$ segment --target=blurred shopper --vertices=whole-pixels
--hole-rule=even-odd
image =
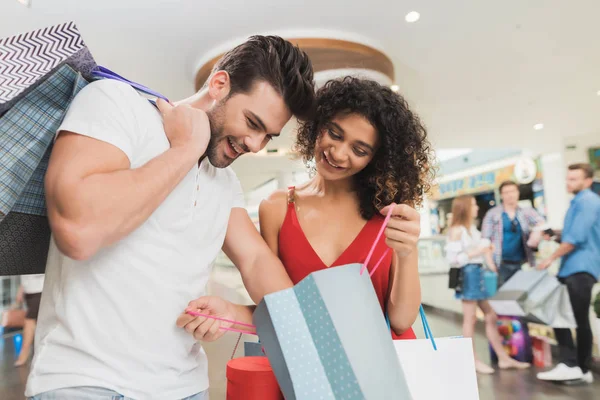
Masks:
[[[543,217],[532,207],[523,208],[518,205],[520,194],[518,185],[512,181],[506,181],[501,184],[499,189],[502,203],[487,212],[482,223],[482,236],[490,240],[494,246],[493,263],[498,269],[500,286],[510,279],[513,275],[521,269],[523,263],[528,262],[532,267],[536,264],[534,252],[529,242],[533,228],[544,223]],[[534,235],[541,235],[537,231]]]
[[[487,293],[484,281],[484,265],[487,261],[488,267],[493,271],[497,271],[491,259],[495,248],[488,239],[484,238],[474,225],[479,209],[473,196],[465,195],[454,199],[452,205],[453,222],[449,230],[446,252],[447,259],[452,267],[461,267],[460,285],[456,290],[456,298],[462,300],[463,310],[463,336],[472,338],[474,333],[476,321],[476,309],[479,305],[485,316],[486,335],[499,360],[498,365],[500,369],[508,369],[512,368],[521,369],[528,368],[530,364],[517,361],[508,356],[502,345],[502,341],[497,329],[497,317],[487,300],[491,296]],[[478,373],[487,374],[493,373],[494,369],[476,357],[476,369]]]
[[[23,330],[23,337],[21,351],[14,365],[18,367],[25,365],[31,354],[31,349],[33,344],[41,297],[44,284],[44,274],[36,274],[32,275],[21,275],[21,283],[15,300],[19,304],[25,303],[27,310]]]
[[[558,277],[567,287],[577,326],[577,339],[576,346],[570,329],[555,329],[555,335],[559,345],[561,361],[553,370],[537,374],[538,379],[550,381],[565,381],[580,380],[587,383],[593,383],[593,375],[589,369],[592,357],[593,343],[593,335],[590,323],[589,312],[593,287],[600,276],[600,197],[590,190],[593,179],[593,170],[590,164],[574,164],[568,167],[567,178],[567,190],[575,195],[565,217],[560,246],[550,257],[539,264],[538,269],[546,269],[557,259],[562,258]]]

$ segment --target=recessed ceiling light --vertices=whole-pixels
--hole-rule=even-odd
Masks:
[[[399,86],[395,84],[393,85],[391,85],[390,88],[393,92],[395,92],[399,91]]]
[[[600,96],[600,90],[598,90],[597,93],[598,96]]]
[[[420,19],[420,15],[419,13],[415,11],[412,11],[407,14],[406,14],[405,18],[406,22],[412,23],[417,21]]]
[[[18,2],[27,7],[29,7],[31,4],[31,0],[17,0]]]
[[[544,128],[544,124],[540,123],[538,123],[533,126],[533,128],[536,130],[540,130]]]

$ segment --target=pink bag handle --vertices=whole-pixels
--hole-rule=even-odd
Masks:
[[[361,276],[367,268],[376,247],[388,223],[391,218],[394,207],[397,204],[392,203],[384,221],[372,246],[369,252],[360,272]],[[372,276],[375,271],[379,266],[385,257],[388,253],[390,249],[388,248],[384,253],[375,266],[369,275]]]
[[[256,327],[253,325],[244,323],[237,321],[230,320],[214,316],[193,311],[187,311],[187,314],[194,316],[199,316],[212,319],[226,322],[246,327],[254,329],[252,331],[246,330],[242,330],[234,328],[220,327],[221,330],[229,331],[246,334],[256,335]]]

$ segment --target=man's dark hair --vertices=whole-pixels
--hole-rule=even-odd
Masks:
[[[286,105],[293,115],[302,120],[310,118],[312,114],[315,101],[313,71],[312,64],[307,54],[288,41],[276,36],[257,36],[251,37],[246,41],[224,54],[214,67],[213,72],[221,70],[225,71],[230,75],[231,88],[230,95],[241,93],[249,93],[255,83],[262,81],[269,83],[283,98]]]
[[[569,171],[570,170],[582,170],[586,179],[593,178],[594,172],[593,168],[592,168],[591,164],[587,163],[576,163],[568,166]]]
[[[499,189],[500,195],[505,187],[514,186],[519,190],[519,185],[515,182],[511,180],[507,180],[507,181],[502,182],[500,186],[499,185]]]

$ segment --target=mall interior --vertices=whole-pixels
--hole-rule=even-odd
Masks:
[[[543,220],[537,230],[562,230],[574,197],[566,188],[570,164],[590,164],[592,172],[588,191],[600,196],[600,2],[594,0],[577,1],[545,0],[491,2],[472,0],[370,0],[309,0],[294,2],[268,0],[207,2],[184,0],[106,0],[99,2],[64,0],[3,0],[0,9],[0,95],[12,70],[4,68],[12,53],[11,37],[72,21],[96,63],[173,99],[187,98],[202,89],[221,56],[253,35],[277,35],[295,44],[311,58],[317,89],[328,81],[350,75],[374,81],[403,96],[424,125],[435,154],[435,176],[419,207],[420,235],[416,245],[422,304],[434,338],[462,337],[463,306],[448,283],[452,266],[446,254],[454,199],[472,194],[479,209],[473,222],[480,231],[487,213],[502,204],[500,185],[509,180],[519,189],[518,208],[531,209]],[[588,378],[556,381],[538,379],[538,373],[547,371],[562,361],[552,324],[530,315],[499,315],[497,325],[505,352],[517,360],[531,363],[530,369],[500,369],[486,336],[486,316],[477,309],[473,346],[478,357],[496,370],[489,375],[460,367],[461,372],[452,371],[453,359],[446,360],[449,373],[463,383],[445,393],[448,399],[600,399],[600,283],[592,288],[588,312],[594,341]],[[272,192],[300,186],[314,178],[314,166],[303,162],[293,150],[299,122],[292,117],[280,134],[259,151],[245,155],[231,165],[242,187],[246,211],[259,231],[259,206]],[[15,367],[25,342],[24,326],[5,324],[7,314],[19,308],[17,299],[27,275],[0,275],[0,310],[3,314],[0,343],[0,400],[23,399],[35,352]],[[229,332],[217,341],[202,343],[207,356],[211,400],[239,399],[228,394],[228,361],[246,356],[244,343],[257,342],[254,335]],[[254,304],[234,263],[221,251],[213,262],[205,293],[239,304]],[[562,245],[545,235],[533,250],[537,263],[548,258]],[[412,377],[422,386],[436,386],[445,380],[427,370],[421,370]],[[422,319],[417,316],[413,328],[418,340],[426,341]],[[560,256],[547,269],[554,282],[561,268]],[[367,336],[359,343],[366,348],[382,345]],[[377,400],[383,398],[363,395],[344,398]],[[534,271],[529,262],[522,262],[521,271]],[[388,394],[386,398],[409,399],[404,395]],[[175,400],[156,392],[153,398]],[[152,320],[138,334],[151,330]],[[595,257],[595,270],[600,270],[600,259]],[[155,300],[166,293],[149,293]],[[304,399],[341,397],[300,397]]]

